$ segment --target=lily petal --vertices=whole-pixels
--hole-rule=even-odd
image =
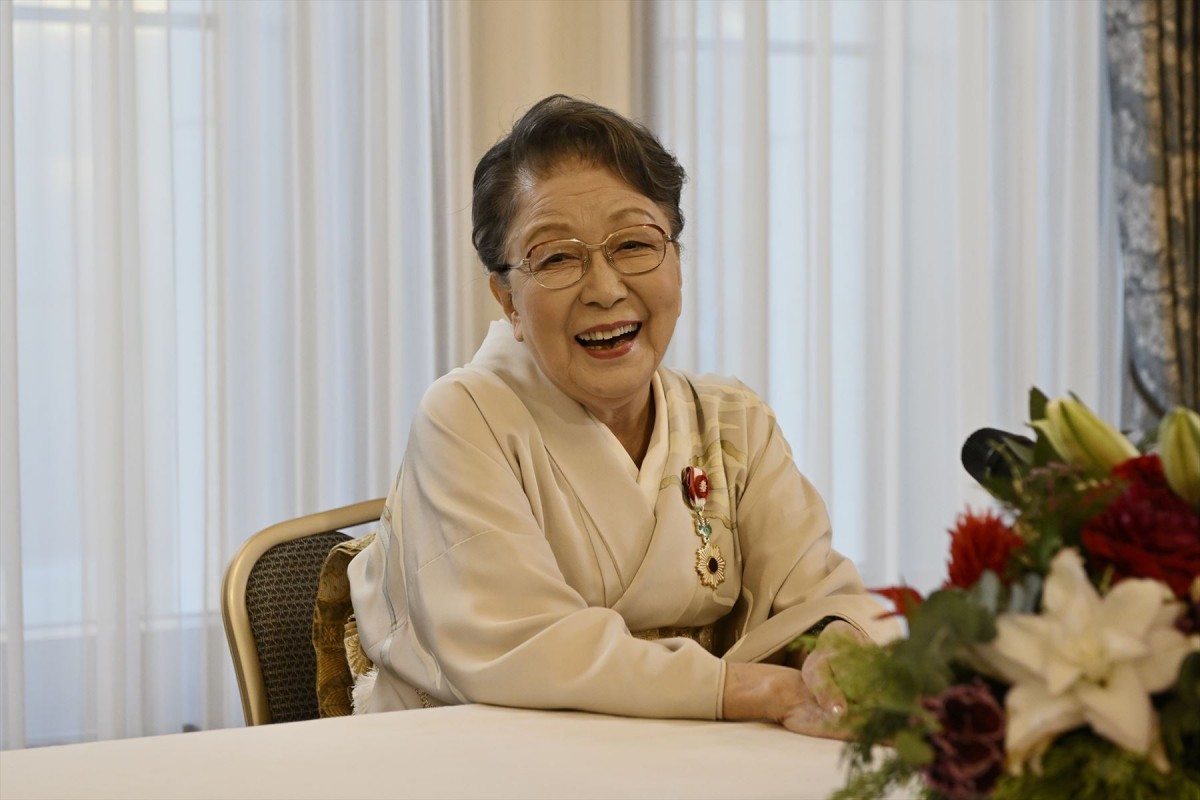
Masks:
[[[1050,572],[1044,584],[1043,607],[1046,612],[1070,620],[1078,620],[1080,612],[1096,612],[1100,607],[1100,599],[1086,574],[1082,559],[1075,549],[1063,549],[1052,559]]]
[[[1046,653],[1046,642],[1054,638],[1053,623],[1044,617],[1028,614],[1003,614],[996,619],[997,635],[990,645],[989,650],[998,657],[997,665],[1005,676],[1013,681],[1025,676],[1040,676],[1045,669]]]
[[[1139,679],[1145,690],[1150,693],[1160,692],[1173,685],[1178,677],[1181,664],[1193,647],[1185,635],[1173,628],[1162,628],[1150,632],[1147,638],[1147,642],[1150,655],[1137,661],[1135,665]]]
[[[1172,597],[1168,588],[1160,582],[1147,579],[1126,579],[1115,585],[1103,599],[1100,611],[1104,627],[1118,630],[1140,639],[1155,623],[1165,601],[1169,602]]]
[[[1083,672],[1079,666],[1064,658],[1052,656],[1046,660],[1046,668],[1044,673],[1045,687],[1049,694],[1057,696],[1069,689],[1082,676]]]
[[[1155,715],[1149,697],[1141,683],[1133,666],[1126,664],[1115,668],[1106,684],[1086,683],[1077,687],[1075,694],[1084,707],[1085,717],[1096,732],[1124,749],[1141,754],[1146,754],[1150,747],[1154,726]]]
[[[1109,629],[1100,629],[1100,637],[1104,646],[1104,650],[1109,660],[1116,662],[1140,659],[1148,655],[1149,651],[1144,638],[1132,636],[1117,630]]]
[[[1084,724],[1086,720],[1083,706],[1072,693],[1053,697],[1037,684],[1020,684],[1011,688],[1006,697],[1005,705],[1008,718],[1005,743],[1009,771],[1018,774],[1027,760],[1060,734]]]

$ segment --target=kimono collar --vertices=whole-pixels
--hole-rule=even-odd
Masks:
[[[492,322],[482,345],[466,368],[492,372],[504,381],[522,401],[534,419],[554,460],[578,489],[596,483],[598,458],[603,456],[605,473],[611,478],[603,482],[611,487],[617,473],[626,479],[619,482],[639,491],[645,501],[645,509],[653,509],[667,456],[668,424],[663,387],[657,371],[652,377],[653,401],[656,405],[655,421],[648,449],[640,472],[611,430],[597,419],[581,404],[563,392],[549,380],[533,359],[526,346],[515,339],[512,326],[506,319]]]

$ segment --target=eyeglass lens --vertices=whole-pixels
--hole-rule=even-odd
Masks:
[[[652,270],[661,264],[665,254],[666,242],[664,234],[654,226],[634,226],[616,231],[607,238],[602,246],[609,261],[622,274],[636,274]],[[589,257],[588,247],[578,240],[564,239],[541,244],[533,248],[529,255],[530,270],[537,281],[548,288],[567,287],[582,278],[587,266]]]

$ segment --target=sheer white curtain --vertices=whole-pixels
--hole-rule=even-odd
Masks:
[[[291,516],[384,494],[400,459],[409,415],[427,385],[474,348],[479,328],[474,297],[487,290],[469,251],[469,178],[462,177],[464,126],[456,117],[465,83],[444,54],[467,51],[461,5],[440,3],[19,0],[0,4],[0,421],[3,437],[0,747],[236,725],[241,717],[219,615],[219,577],[238,543],[256,529]]]
[[[638,16],[633,0],[441,2],[437,0],[0,0],[0,540],[0,748],[238,724],[241,716],[219,617],[218,587],[225,564],[245,537],[273,521],[385,493],[400,460],[411,412],[431,380],[470,357],[495,313],[485,277],[470,248],[470,180],[475,161],[524,108],[553,91],[581,94],[628,112],[636,89],[631,43]]]
[[[685,208],[685,315],[669,357],[684,367],[736,374],[768,396],[800,463],[830,503],[837,545],[857,560],[870,584],[897,580],[928,589],[943,577],[947,529],[963,506],[987,502],[957,463],[965,435],[982,425],[1021,431],[1031,385],[1055,394],[1072,390],[1112,420],[1119,410],[1119,285],[1109,188],[1101,3],[994,0],[979,2],[681,2],[649,8],[648,56],[654,76],[647,114],[690,172]]]
[[[398,464],[410,413],[430,380],[471,355],[493,306],[469,248],[469,170],[521,109],[554,90],[584,95],[627,112],[642,104],[688,168],[687,309],[671,357],[681,366],[739,374],[773,401],[802,465],[831,501],[841,547],[860,559],[870,580],[933,581],[944,554],[944,530],[969,490],[955,460],[962,437],[976,425],[1019,428],[1026,387],[1076,391],[1106,413],[1115,412],[1117,317],[1103,175],[1099,9],[1090,4],[577,2],[211,2],[207,0],[0,0],[0,747],[238,724],[241,718],[218,616],[219,574],[240,540],[267,523],[384,492]]]

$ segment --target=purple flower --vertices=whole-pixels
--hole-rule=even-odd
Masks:
[[[929,741],[934,751],[934,759],[923,771],[927,784],[950,800],[975,800],[988,796],[1003,772],[1004,760],[1005,713],[1000,705],[982,682],[977,679],[971,683],[953,686],[938,696],[922,699],[923,706],[933,713],[943,730],[930,736]]]

